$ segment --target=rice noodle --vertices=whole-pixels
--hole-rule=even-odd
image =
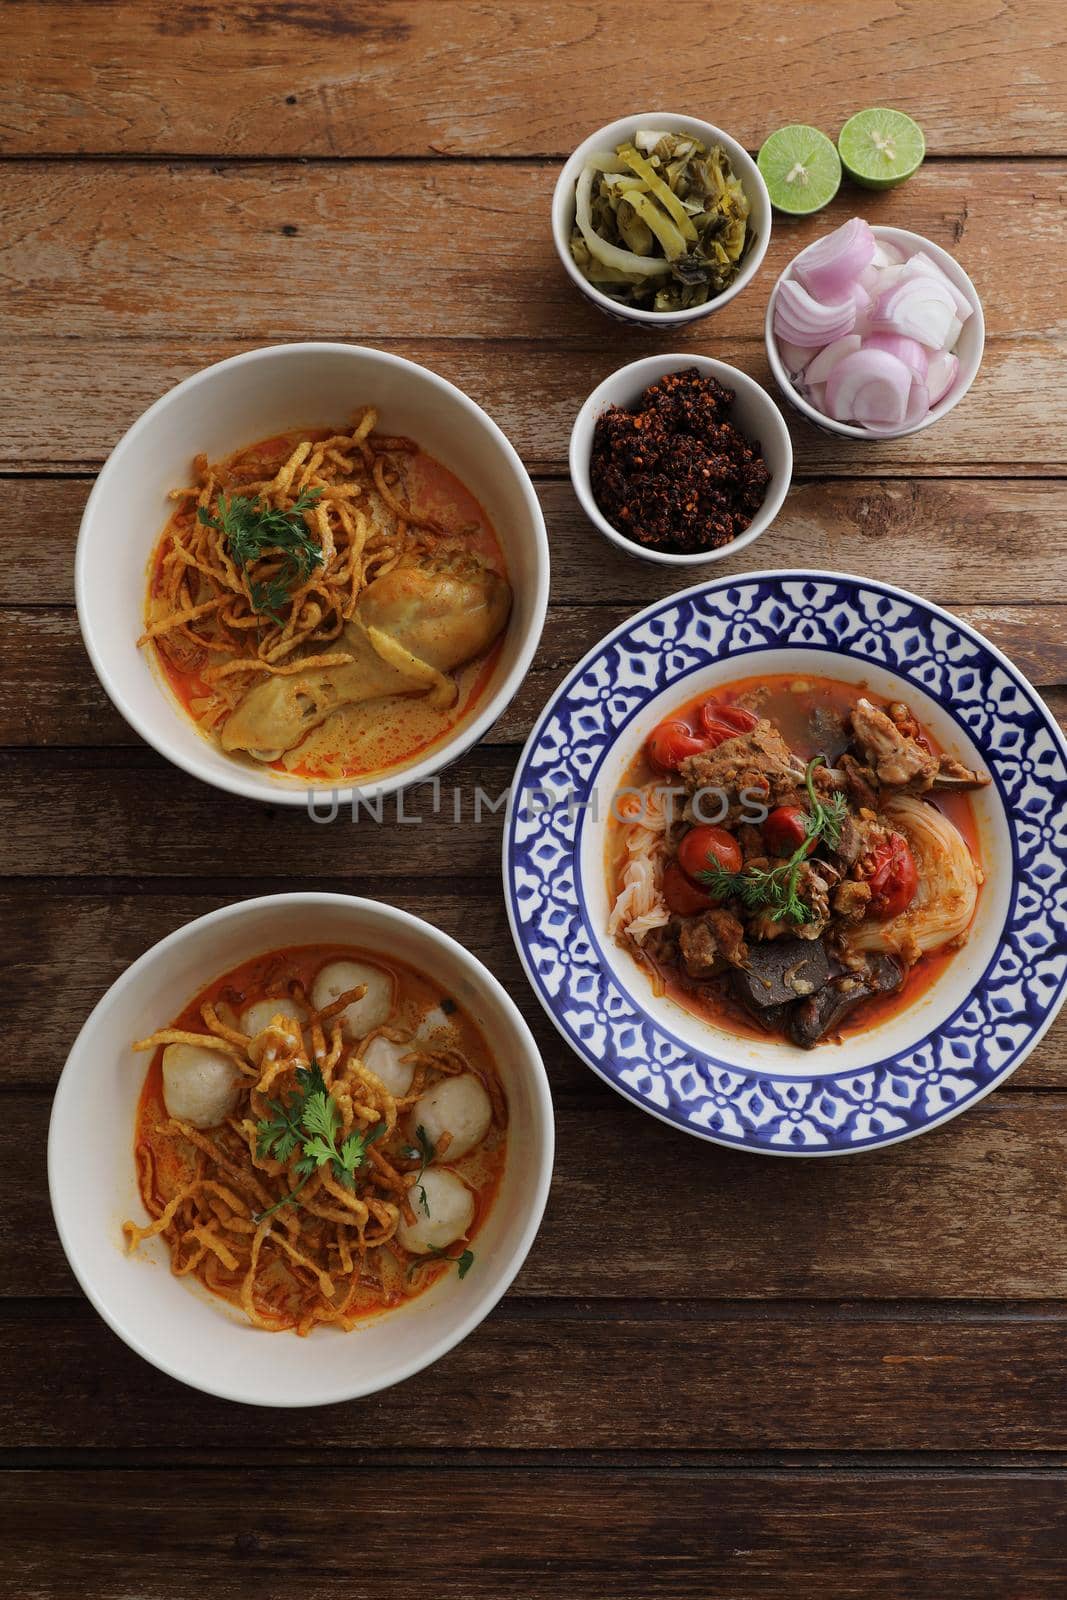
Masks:
[[[634,819],[623,826],[625,861],[619,876],[620,886],[609,920],[609,936],[616,939],[625,935],[640,945],[649,932],[666,924],[670,916],[661,888],[669,820],[658,784],[648,784],[638,796],[627,796],[627,809],[634,813]]]

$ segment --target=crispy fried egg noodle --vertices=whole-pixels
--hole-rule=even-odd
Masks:
[[[242,1032],[234,1008],[205,1001],[199,1009],[204,1029],[162,1028],[132,1047],[157,1054],[162,1064],[162,1101],[147,1101],[164,1113],[136,1142],[139,1183],[151,1222],[122,1224],[129,1254],[155,1235],[164,1237],[175,1276],[196,1275],[206,1287],[241,1308],[256,1328],[307,1333],[319,1322],[350,1329],[371,1310],[384,1308],[421,1291],[442,1268],[441,1250],[466,1237],[476,1212],[477,1178],[429,1162],[454,1161],[493,1130],[498,1146],[507,1122],[506,1101],[492,1074],[453,1045],[432,1044],[382,1021],[354,1044],[347,1037],[348,1020],[371,995],[364,980],[339,990],[336,983],[246,1007],[239,1018],[260,1025],[254,1035]],[[302,1138],[284,1159],[277,1159],[261,1136],[264,1125],[299,1103],[300,1078],[315,1064],[339,1117],[338,1145],[351,1134],[365,1135],[365,1154],[349,1187],[326,1160],[309,1176],[301,1172]],[[415,1108],[448,1083],[473,1085],[480,1097],[471,1113],[469,1089],[453,1134],[443,1117],[433,1126],[435,1147],[416,1146]],[[404,1060],[403,1094],[372,1069],[384,1052]],[[322,971],[367,977],[368,963],[335,962]],[[430,1213],[430,1197],[440,1189],[451,1202],[439,1215]]]

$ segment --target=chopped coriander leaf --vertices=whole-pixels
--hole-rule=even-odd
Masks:
[[[461,1280],[466,1276],[474,1262],[475,1256],[472,1250],[466,1248],[458,1255],[451,1255],[447,1249],[441,1249],[433,1250],[422,1255],[412,1262],[407,1271],[407,1276],[409,1280],[420,1267],[433,1261],[441,1260],[457,1264],[458,1276]]]
[[[370,1146],[386,1132],[386,1124],[382,1122],[369,1129],[352,1131],[338,1146],[338,1137],[343,1125],[340,1109],[326,1085],[317,1061],[309,1067],[296,1070],[297,1090],[285,1100],[267,1101],[272,1116],[257,1123],[257,1153],[287,1163],[298,1150],[302,1153],[294,1168],[300,1180],[295,1188],[264,1211],[254,1214],[253,1220],[258,1224],[285,1205],[296,1202],[299,1193],[315,1172],[328,1165],[337,1181],[354,1191],[356,1174],[365,1161]]]
[[[803,840],[788,860],[771,869],[749,867],[735,872],[716,865],[699,876],[719,902],[735,898],[749,911],[767,910],[773,919],[801,924],[812,920],[812,911],[799,894],[800,870],[816,843],[826,843],[831,849],[837,846],[847,811],[846,798],[837,791],[822,799],[816,792],[813,780],[814,770],[825,758],[819,754],[807,764],[805,780],[810,806]]]
[[[242,573],[254,562],[265,556],[278,556],[283,559],[279,571],[267,581],[250,581],[250,593],[253,610],[279,623],[284,620],[279,613],[288,602],[293,587],[307,579],[323,559],[321,548],[309,534],[304,519],[304,513],[313,509],[322,491],[314,489],[302,492],[288,510],[279,510],[262,501],[240,496],[218,494],[216,516],[201,506],[197,514],[200,522],[222,533],[230,557]]]

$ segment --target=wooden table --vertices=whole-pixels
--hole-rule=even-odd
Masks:
[[[884,197],[845,188],[830,210],[802,227],[779,223],[755,286],[670,346],[722,356],[769,384],[760,331],[769,285],[796,247],[855,212],[922,232],[957,253],[983,294],[989,343],[975,390],[949,419],[913,440],[857,447],[793,423],[797,482],[773,530],[724,570],[805,563],[901,582],[952,608],[1009,651],[1062,715],[1067,707],[1063,157],[1067,147],[1067,12],[1050,0],[821,0],[630,7],[594,0],[506,6],[444,0],[9,4],[0,18],[7,86],[0,102],[4,525],[1,737],[7,1023],[3,1053],[0,1329],[4,1350],[3,1594],[20,1597],[363,1596],[540,1597],[1010,1597],[1062,1593],[1067,1555],[1067,1025],[1059,1024],[1004,1089],[935,1134],[859,1160],[781,1164],[708,1146],[656,1124],[604,1088],[563,1046],[522,979],[502,909],[495,825],[313,828],[301,814],[244,803],[196,784],[139,744],[99,690],[79,640],[70,575],[78,519],[95,469],[127,425],[166,387],[214,359],[272,341],[317,337],[363,340],[414,357],[462,385],[503,425],[535,476],[554,550],[552,606],[537,662],[517,700],[458,778],[500,788],[544,696],[605,629],[676,583],[607,548],[580,515],[565,473],[568,426],[590,387],[623,361],[669,345],[610,325],[577,296],[552,255],[547,206],[559,161],[588,130],[639,104],[689,110],[726,126],[752,150],[781,122],[811,120],[834,135],[847,113],[870,104],[902,105],[924,124],[930,154],[916,178]],[[107,986],[150,943],[211,906],[294,885],[364,892],[402,905],[466,940],[516,995],[543,1048],[557,1104],[559,1155],[549,1214],[515,1290],[478,1331],[431,1371],[368,1402],[306,1414],[238,1409],[183,1389],[140,1361],[103,1326],[78,1292],[50,1223],[44,1147],[52,1089],[80,1021]]]

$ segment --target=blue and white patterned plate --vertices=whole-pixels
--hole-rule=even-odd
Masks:
[[[715,1142],[773,1155],[828,1155],[862,1151],[913,1136],[949,1119],[1002,1083],[1042,1037],[1062,1002],[1067,982],[1067,744],[1035,690],[997,649],[949,613],[892,586],[827,572],[780,572],[715,579],[651,606],[610,634],[587,655],[548,702],[522,754],[510,800],[504,838],[504,885],[512,931],[530,981],[551,1019],[580,1056],[620,1093],[667,1122]],[[608,892],[605,859],[609,802],[646,733],[668,711],[721,683],[762,672],[827,674],[906,699],[949,751],[992,772],[994,783],[974,798],[986,879],[969,941],[924,995],[888,1021],[843,1042],[804,1053],[781,1040],[746,1040],[698,1019],[668,998],[656,998],[642,969],[607,938]]]

